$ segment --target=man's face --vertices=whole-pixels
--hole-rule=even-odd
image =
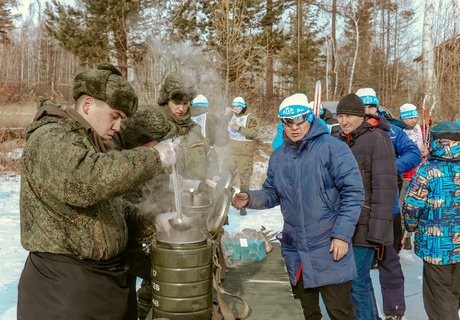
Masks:
[[[375,115],[377,115],[378,109],[376,105],[364,105],[364,109],[366,114]]]
[[[102,101],[93,99],[91,100],[93,101],[82,107],[86,116],[84,116],[85,118],[92,127],[103,139],[108,140],[112,140],[114,133],[120,131],[120,124],[122,119],[126,118],[126,115],[121,111],[112,108],[106,103]]]
[[[288,138],[292,141],[295,142],[299,141],[306,136],[311,126],[310,122],[306,120],[301,123],[297,124],[293,123],[290,125],[284,124],[284,129]]]
[[[418,117],[412,117],[410,118],[402,119],[403,122],[408,125],[412,127],[413,127],[417,124],[418,120]]]
[[[182,102],[170,100],[167,105],[169,109],[174,115],[179,116],[184,116],[187,112],[187,111],[190,106],[190,102]]]
[[[356,116],[357,115],[338,114],[337,119],[342,130],[345,134],[348,134],[353,131],[361,125],[364,120],[364,117]]]

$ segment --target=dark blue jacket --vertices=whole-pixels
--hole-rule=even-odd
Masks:
[[[362,181],[357,163],[351,151],[345,143],[329,135],[325,127],[315,118],[309,132],[300,142],[294,143],[285,136],[285,143],[275,150],[270,159],[266,180],[260,190],[249,191],[249,208],[260,209],[271,208],[280,204],[284,222],[281,243],[282,252],[287,268],[291,283],[296,284],[298,271],[301,265],[305,288],[309,288],[342,283],[355,278],[356,270],[351,241],[364,199],[364,193]],[[349,252],[339,261],[334,261],[329,251],[332,238],[338,238],[350,243]]]

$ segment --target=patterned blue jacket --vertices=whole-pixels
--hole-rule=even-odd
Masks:
[[[433,141],[429,160],[418,168],[408,188],[408,192],[403,205],[403,212],[405,219],[405,226],[408,231],[415,231],[415,253],[425,261],[432,264],[441,265],[460,263],[460,142],[443,139],[438,139]]]

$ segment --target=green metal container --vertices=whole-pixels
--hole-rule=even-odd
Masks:
[[[152,258],[153,318],[166,318],[172,320],[212,320],[212,287],[213,273],[212,256],[213,252],[211,238],[220,232],[227,215],[232,196],[232,191],[228,190],[232,177],[231,173],[227,173],[219,182],[212,200],[191,190],[181,198],[184,223],[194,228],[184,231],[171,230],[169,233],[159,232],[152,245]]]
[[[173,320],[210,320],[212,316],[212,244],[203,231],[191,229],[181,232],[172,230],[168,233],[159,233],[152,247],[152,276],[153,298],[153,311],[154,317],[163,317]]]

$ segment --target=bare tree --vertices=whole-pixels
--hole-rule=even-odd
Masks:
[[[353,4],[350,4],[351,10],[350,9],[351,15],[351,20],[353,21],[355,29],[354,28],[355,34],[355,47],[351,71],[350,71],[348,87],[348,93],[352,92],[353,84],[353,80],[355,72],[355,69],[357,61],[360,42],[359,40],[360,36],[360,32],[358,23],[358,19],[355,8],[353,8]]]
[[[434,51],[432,35],[433,24],[434,8],[434,0],[426,0],[425,5],[424,16],[423,29],[422,52],[422,80],[424,92],[429,95],[433,96],[434,84]]]
[[[245,27],[246,7],[244,0],[223,0],[216,3],[211,14],[212,20],[212,26],[214,30],[214,40],[217,44],[217,56],[216,67],[219,73],[223,76],[225,104],[227,104],[230,94],[240,94],[240,92],[248,93],[251,87],[249,80],[250,62],[256,55],[260,55],[261,47],[253,42],[253,38],[249,37],[248,31]]]
[[[438,103],[435,112],[435,118],[440,119],[450,119],[454,120],[459,116],[458,107],[460,104],[460,95],[458,94],[460,86],[460,34],[458,34],[457,18],[459,1],[449,1],[439,2],[433,18],[433,41],[435,45],[433,56],[434,56],[434,75],[435,81],[433,85],[434,94]]]

